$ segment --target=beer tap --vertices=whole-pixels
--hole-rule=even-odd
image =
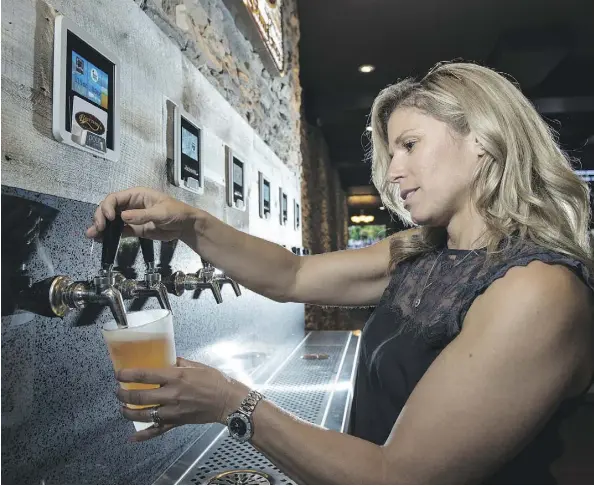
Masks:
[[[237,297],[241,296],[241,290],[238,283],[223,273],[222,272],[218,273],[214,273],[213,280],[219,283],[219,285],[221,288],[226,284],[230,284],[233,289]],[[203,260],[203,264],[209,264],[212,268],[211,264]]]
[[[116,286],[124,279],[121,275],[113,271],[113,266],[117,252],[124,224],[119,214],[114,221],[107,220],[103,238],[101,268],[96,276],[88,281],[73,281],[70,277],[61,275],[33,284],[28,297],[37,302],[35,311],[43,315],[63,317],[69,310],[85,308],[89,304],[96,304],[109,307],[113,315],[118,327],[127,327],[128,323],[122,295]]]
[[[153,296],[158,299],[161,308],[171,311],[171,305],[168,296],[166,286],[163,284],[161,276],[155,264],[154,249],[154,244],[152,240],[139,238],[140,245],[143,257],[146,267],[144,279],[139,281],[133,280],[121,280],[116,284],[125,299],[131,299],[146,296],[148,297]]]
[[[201,258],[203,267],[194,274],[187,275],[180,271],[175,272],[165,280],[165,284],[169,292],[180,297],[186,290],[200,291],[206,289],[212,290],[215,299],[218,304],[222,303],[221,286],[225,284],[230,284],[233,288],[237,296],[241,296],[241,290],[236,282],[222,273],[215,273],[215,267],[209,262]]]
[[[185,274],[178,270],[165,280],[165,284],[169,292],[177,296],[181,295],[187,290],[196,291],[200,291],[204,289],[210,289],[218,305],[222,302],[222,297],[220,287],[217,281],[213,280],[214,268],[212,266],[205,268],[204,266],[194,274]]]
[[[215,268],[212,264],[201,257],[201,261],[203,266],[196,274],[197,282],[195,288],[198,292],[198,296],[202,289],[211,289],[217,303],[219,304],[223,302],[221,291],[221,287],[218,280],[215,276]]]

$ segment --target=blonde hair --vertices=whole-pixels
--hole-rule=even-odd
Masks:
[[[399,107],[413,107],[447,124],[456,133],[464,136],[473,131],[485,152],[474,174],[471,186],[471,199],[487,227],[481,241],[485,244],[488,254],[495,254],[509,235],[519,235],[518,242],[529,240],[543,247],[574,257],[594,269],[589,231],[590,210],[588,185],[573,172],[569,158],[557,145],[554,134],[529,101],[513,83],[494,70],[471,63],[440,63],[419,81],[408,78],[382,90],[374,101],[371,114],[372,136],[371,156],[373,181],[380,193],[385,206],[406,224],[413,224],[399,196],[399,189],[386,177],[390,161],[388,145],[387,124],[392,113]],[[392,237],[390,270],[402,261],[432,250],[445,243],[445,228],[423,227],[415,231],[407,231]]]

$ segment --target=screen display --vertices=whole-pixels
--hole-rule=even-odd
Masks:
[[[270,200],[270,185],[269,183],[265,181],[263,184],[263,198],[265,202],[269,202]]]
[[[79,94],[88,100],[98,105],[107,110],[108,108],[108,75],[75,51],[72,49],[72,90]]]
[[[288,209],[287,204],[288,202],[287,197],[284,193],[282,196],[282,209],[283,213],[287,213]]]
[[[198,137],[193,133],[188,130],[182,126],[182,143],[181,145],[182,153],[187,156],[196,161],[198,161]]]
[[[181,177],[185,182],[188,187],[196,188],[200,187],[201,172],[200,161],[200,130],[182,116],[181,119],[181,131],[180,136],[181,140],[179,140],[181,151]]]
[[[240,186],[243,186],[243,164],[235,159],[234,157],[233,164],[233,183]]]

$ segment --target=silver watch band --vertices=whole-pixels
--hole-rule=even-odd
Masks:
[[[238,410],[245,414],[245,415],[250,418],[257,404],[265,397],[261,394],[255,390],[251,390],[246,397],[241,403]]]

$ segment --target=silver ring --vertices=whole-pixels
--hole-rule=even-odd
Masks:
[[[150,416],[153,423],[153,428],[158,428],[162,426],[163,424],[161,417],[159,415],[158,409],[159,408],[155,407],[150,410]]]

